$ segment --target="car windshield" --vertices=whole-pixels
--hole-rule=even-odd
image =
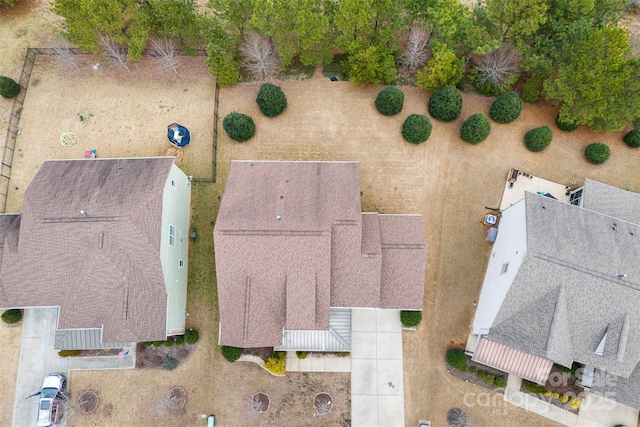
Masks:
[[[47,410],[50,408],[51,402],[50,400],[41,400],[40,403],[40,410]]]
[[[57,396],[58,390],[54,388],[44,388],[41,393],[41,398],[45,399],[48,398],[53,398]]]

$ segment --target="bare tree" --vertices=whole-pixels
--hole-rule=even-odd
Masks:
[[[72,53],[71,48],[67,47],[54,47],[53,50],[58,60],[64,63],[72,66],[77,69],[79,69],[77,62],[77,55]]]
[[[149,41],[151,42],[152,56],[160,61],[164,70],[170,70],[177,74],[178,74],[177,68],[179,64],[179,57],[174,42],[171,40],[154,37]]]
[[[491,87],[498,90],[508,84],[514,84],[520,71],[520,57],[518,52],[512,45],[507,45],[490,53],[474,60],[475,64],[476,74],[475,79],[478,84]]]
[[[463,410],[459,408],[453,408],[448,411],[447,418],[448,424],[453,427],[471,427],[467,414]]]
[[[99,44],[103,49],[105,54],[109,57],[110,61],[117,65],[121,66],[129,72],[131,72],[127,65],[128,59],[126,49],[121,47],[117,43],[112,37],[99,34]]]
[[[273,42],[271,38],[258,35],[257,33],[249,33],[246,38],[240,50],[244,58],[241,65],[248,72],[257,79],[261,79],[276,74],[279,70],[279,59]]]
[[[404,41],[403,50],[400,60],[403,67],[407,68],[407,70],[413,73],[424,66],[429,56],[427,49],[430,38],[430,35],[420,26],[414,25],[410,30]]]

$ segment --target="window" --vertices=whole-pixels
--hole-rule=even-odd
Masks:
[[[174,188],[176,188],[176,181],[173,179],[171,179],[171,186]]]
[[[506,274],[508,270],[509,264],[508,262],[504,263],[503,263],[500,275]]]
[[[569,203],[573,205],[580,206],[582,206],[582,202],[583,188],[573,191],[570,195],[570,199]]]
[[[183,268],[184,266],[184,262],[181,258],[179,261],[179,267]]]
[[[175,228],[173,225],[169,225],[169,245],[173,247],[174,245],[175,247]]]

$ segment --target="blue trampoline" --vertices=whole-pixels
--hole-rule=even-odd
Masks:
[[[190,143],[190,134],[189,130],[185,127],[177,123],[173,123],[167,127],[167,136],[169,140],[174,146],[179,147],[183,147]]]

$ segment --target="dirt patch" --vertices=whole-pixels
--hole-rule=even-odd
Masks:
[[[180,364],[188,358],[190,354],[194,351],[195,345],[183,344],[185,345],[179,345],[175,344],[169,347],[164,345],[159,347],[151,346],[145,346],[144,343],[138,343],[136,349],[136,369],[163,369],[163,360],[167,357],[174,357]]]
[[[77,405],[79,411],[84,414],[90,414],[96,411],[99,401],[97,394],[91,390],[85,390],[79,394],[76,400],[75,405]]]
[[[172,411],[181,412],[184,408],[187,402],[187,396],[186,392],[184,388],[179,386],[170,388],[167,393],[165,399],[167,408]]]

